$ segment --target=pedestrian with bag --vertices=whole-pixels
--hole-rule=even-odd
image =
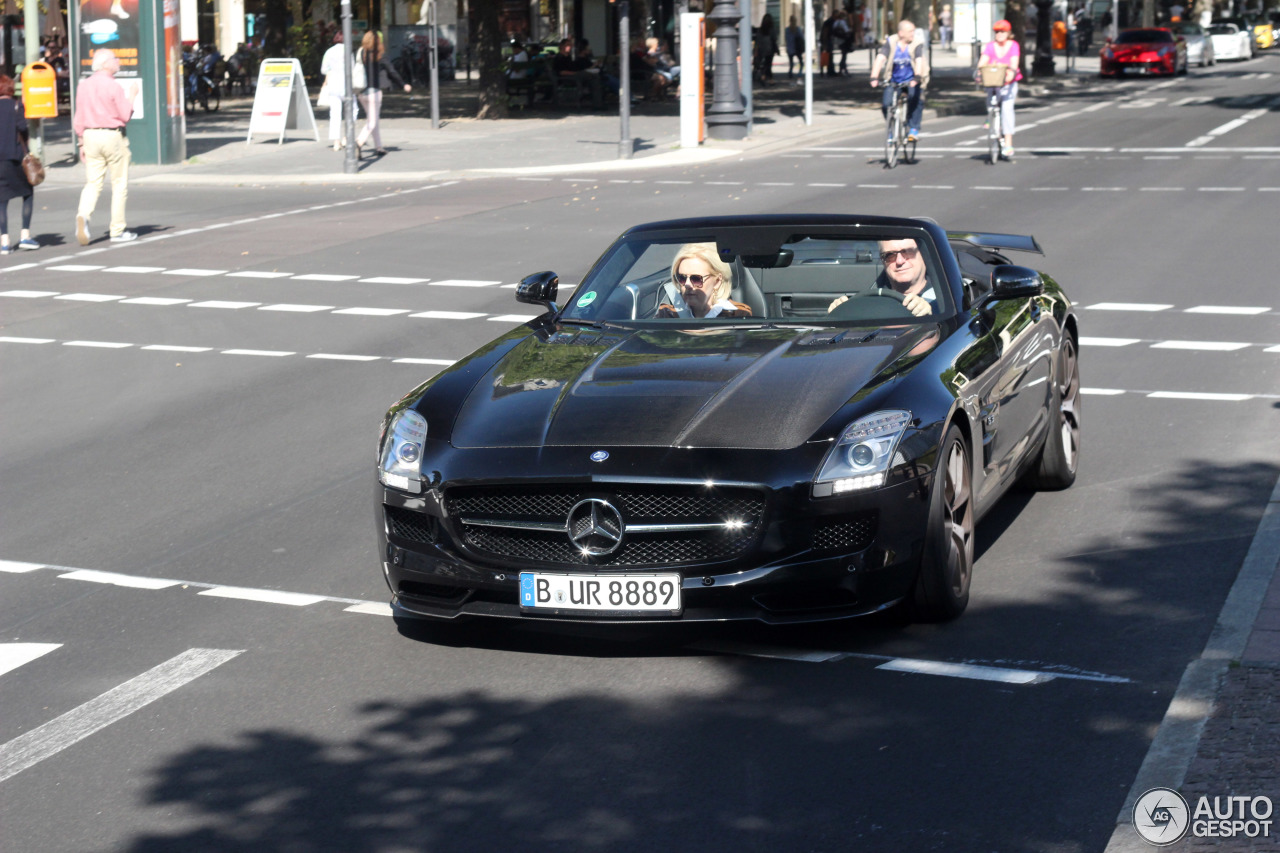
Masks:
[[[346,77],[345,54],[342,31],[338,30],[332,37],[333,44],[323,54],[320,71],[323,76],[323,82],[317,100],[317,106],[327,106],[329,113],[328,138],[335,152],[346,146],[346,140],[343,135],[343,106],[346,90]]]
[[[43,179],[43,168],[35,158],[27,156],[28,126],[22,102],[14,97],[15,91],[13,79],[0,73],[0,255],[10,254],[13,250],[10,241],[8,222],[9,200],[22,197],[22,229],[17,249],[38,249],[40,244],[30,237],[30,225],[33,212],[33,183],[25,171],[26,161],[34,161],[33,169],[37,169],[35,183]]]
[[[120,61],[111,49],[99,49],[92,56],[92,74],[80,83],[77,92],[73,129],[79,142],[80,156],[86,167],[86,184],[81,194],[76,221],[76,238],[81,247],[90,243],[89,222],[100,196],[105,175],[110,174],[112,198],[111,202],[110,241],[116,244],[137,240],[137,233],[126,230],[126,210],[128,175],[131,156],[125,128],[133,113],[133,103],[140,91],[136,79],[123,88],[114,78],[120,70]]]
[[[384,155],[379,123],[380,112],[384,90],[389,88],[393,82],[407,93],[411,92],[411,86],[405,82],[385,58],[385,46],[377,31],[369,30],[363,36],[357,64],[359,70],[353,70],[353,84],[360,90],[359,101],[366,113],[366,123],[356,140],[356,154],[359,159],[361,149],[372,137],[376,155]]]

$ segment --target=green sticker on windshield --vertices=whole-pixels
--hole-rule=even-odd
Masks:
[[[585,294],[577,301],[576,306],[580,308],[586,307],[594,301],[597,295],[595,291],[590,291]]]

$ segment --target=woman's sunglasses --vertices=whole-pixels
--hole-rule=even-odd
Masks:
[[[709,274],[705,275],[697,274],[685,274],[676,272],[675,275],[676,282],[683,285],[687,281],[700,288],[708,278],[716,278],[715,274]]]

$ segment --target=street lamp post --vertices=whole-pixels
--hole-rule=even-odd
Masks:
[[[439,111],[438,58],[438,35],[437,8],[435,0],[428,0],[428,33],[430,41],[430,86],[431,108],[431,129],[439,129],[440,124]]]
[[[739,87],[738,48],[739,37],[736,25],[741,17],[737,4],[730,2],[717,3],[708,19],[716,23],[714,33],[716,40],[713,81],[714,88],[713,103],[706,113],[707,137],[724,140],[738,140],[746,138],[748,121]]]
[[[343,136],[346,141],[343,170],[345,174],[355,174],[358,170],[356,151],[355,108],[355,94],[353,89],[352,13],[350,0],[342,0],[341,9],[343,40],[343,59],[345,71],[344,91],[342,104]]]
[[[634,147],[629,127],[630,115],[630,43],[629,20],[629,0],[621,0],[618,4],[619,22],[619,106],[620,124],[619,159],[632,159]]]

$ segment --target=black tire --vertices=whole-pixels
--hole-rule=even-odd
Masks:
[[[1000,156],[1001,130],[1001,124],[998,110],[989,113],[989,165],[995,165],[998,161]]]
[[[903,130],[897,97],[892,101],[888,116],[885,167],[891,169],[897,166],[902,138]]]
[[[1025,484],[1032,489],[1041,491],[1060,490],[1070,487],[1077,477],[1081,434],[1080,412],[1081,390],[1078,359],[1075,344],[1068,333],[1064,338],[1061,349],[1059,374],[1054,383],[1050,406],[1051,423],[1037,462],[1025,477]]]
[[[961,432],[954,424],[947,429],[942,441],[930,499],[930,511],[923,552],[911,603],[910,614],[913,621],[924,622],[948,621],[957,617],[967,608],[973,569],[975,518],[973,504],[971,454]]]
[[[220,107],[220,86],[214,86],[210,90],[206,101],[204,107],[206,111],[217,111]]]
[[[907,139],[904,155],[905,162],[910,163],[916,163],[916,154],[917,142],[909,138]]]

